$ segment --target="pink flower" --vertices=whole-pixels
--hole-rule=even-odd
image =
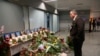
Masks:
[[[38,48],[41,50],[44,50],[44,45],[42,44],[40,44]]]

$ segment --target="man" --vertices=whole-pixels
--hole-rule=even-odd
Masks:
[[[92,22],[92,18],[90,18],[89,21],[89,32],[91,32],[91,28]]]
[[[85,35],[84,37],[85,33],[84,35],[84,22],[82,18],[80,18],[75,10],[71,10],[73,11],[70,11],[70,16],[73,20],[72,25],[72,27],[70,31],[70,35],[72,38],[74,48],[74,52],[75,56],[82,56],[82,47],[84,40]]]
[[[96,31],[96,18],[93,18],[92,27],[93,27],[93,31]]]

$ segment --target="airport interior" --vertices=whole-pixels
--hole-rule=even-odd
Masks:
[[[0,0],[0,56],[100,56],[100,0]],[[81,37],[83,37],[85,38],[83,42],[81,43],[83,43],[80,48],[79,39],[81,39]],[[73,28],[76,33],[73,34],[71,28],[72,30]],[[82,31],[84,32],[84,35],[82,35],[83,33],[81,33]],[[73,18],[70,16],[73,15]],[[84,25],[84,27],[80,27]],[[74,16],[77,15],[76,17]],[[71,13],[72,11],[72,15]],[[81,49],[77,49],[79,48]],[[79,17],[81,18],[78,18]],[[75,39],[76,38],[76,41]],[[80,55],[77,55],[78,54]]]

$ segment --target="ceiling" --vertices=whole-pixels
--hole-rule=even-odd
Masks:
[[[43,2],[40,0],[8,0],[8,1],[18,4],[28,6],[33,5],[31,6],[38,5],[36,4]]]
[[[100,3],[100,0],[7,0],[9,1],[22,4],[23,5],[32,5],[33,6],[37,4],[42,2],[42,1],[48,4],[49,5],[50,5],[58,9],[59,10],[69,10],[73,9],[80,10],[88,10],[95,9],[100,11],[100,5],[99,7]],[[48,2],[45,2],[46,1]]]
[[[54,7],[60,10],[68,10],[72,9],[81,10],[85,10],[96,9],[94,8],[99,9],[100,9],[99,4],[100,6],[100,0],[55,0],[51,1],[47,0],[43,0],[44,2]],[[49,1],[47,2],[44,1]]]

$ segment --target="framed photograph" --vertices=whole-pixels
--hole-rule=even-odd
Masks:
[[[26,33],[29,34],[31,32],[28,30],[26,30]]]
[[[4,39],[10,38],[10,34],[8,33],[6,34],[4,34]]]
[[[16,35],[17,37],[22,35],[21,34],[20,32],[16,32]]]
[[[15,33],[9,33],[11,34],[11,38],[14,37],[16,37]]]

